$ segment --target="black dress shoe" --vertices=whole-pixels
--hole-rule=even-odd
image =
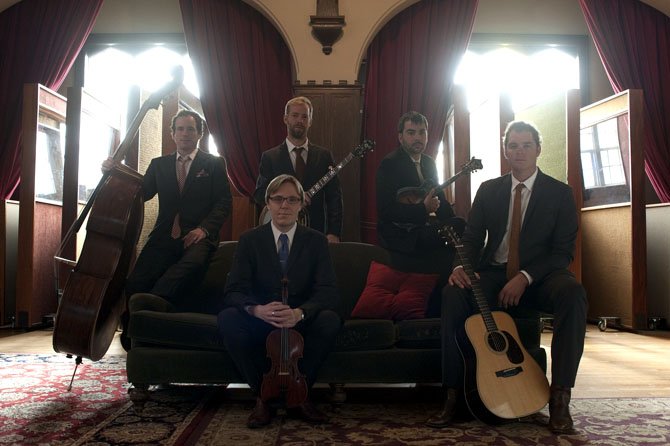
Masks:
[[[553,433],[560,434],[569,433],[573,431],[573,421],[569,411],[569,406],[571,395],[571,389],[557,386],[552,386],[550,395],[549,408],[550,417],[548,427]]]
[[[257,428],[265,426],[270,424],[272,416],[270,408],[264,401],[257,397],[255,406],[248,418],[247,423],[247,428]]]
[[[456,411],[457,401],[460,393],[460,389],[448,388],[445,397],[444,405],[441,411],[431,416],[425,423],[427,426],[435,428],[442,428],[447,427],[452,424]]]
[[[328,422],[329,420],[328,416],[318,410],[314,404],[309,400],[307,400],[297,408],[296,407],[296,411],[299,417],[303,420],[309,423],[316,424],[320,424]]]

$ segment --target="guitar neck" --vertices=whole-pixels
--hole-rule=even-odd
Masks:
[[[481,314],[488,332],[494,332],[498,330],[497,326],[490,309],[487,298],[481,289],[479,281],[476,276],[474,270],[465,253],[465,250],[460,240],[455,247],[463,269],[470,279],[475,302]]]
[[[353,153],[349,153],[345,158],[340,161],[337,165],[332,168],[305,193],[311,198],[317,193],[331,180],[338,174],[340,170],[350,162],[354,157]]]

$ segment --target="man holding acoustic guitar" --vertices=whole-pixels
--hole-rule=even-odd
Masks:
[[[287,102],[283,119],[287,129],[287,139],[278,146],[263,152],[261,159],[254,197],[258,206],[265,206],[265,192],[270,181],[280,174],[288,174],[296,177],[307,191],[330,171],[335,164],[332,154],[329,150],[311,143],[308,139],[308,131],[312,124],[313,108],[310,100],[305,97],[295,97]],[[305,195],[304,209],[309,227],[326,234],[329,242],[339,242],[342,229],[342,218],[343,212],[342,195],[339,179],[335,175],[327,183],[321,192],[312,197]]]
[[[443,385],[446,391],[444,409],[427,420],[428,426],[445,427],[451,424],[456,411],[456,403],[465,389],[466,402],[474,415],[473,402],[484,402],[483,409],[495,415],[498,409],[485,403],[507,392],[508,401],[529,401],[539,394],[540,405],[533,410],[540,410],[549,399],[549,429],[555,433],[571,432],[573,424],[569,409],[569,403],[583,349],[586,326],[587,299],[585,290],[568,268],[573,258],[578,227],[577,212],[571,187],[543,173],[537,166],[537,159],[541,152],[541,140],[538,130],[531,124],[521,121],[509,123],[503,139],[504,155],[511,168],[511,173],[485,182],[479,187],[462,238],[456,241],[459,257],[443,291],[442,316]],[[478,333],[471,328],[484,312],[473,314],[489,305],[502,310],[526,307],[554,314],[553,335],[551,349],[551,386],[549,390],[544,375],[540,381],[520,381],[529,370],[538,366],[531,358],[527,366],[523,364],[523,348],[514,337],[515,327]],[[487,370],[480,367],[500,359],[509,359],[509,365]],[[475,350],[477,354],[475,371],[469,365],[468,356]],[[527,415],[523,413],[510,413],[502,417],[512,419]],[[487,327],[503,321],[495,318],[487,322]],[[499,351],[491,340],[502,341]],[[469,388],[468,383],[475,383],[475,389]],[[510,392],[507,383],[514,383]]]
[[[248,428],[257,428],[270,424],[273,412],[280,404],[308,423],[326,423],[327,417],[315,407],[309,398],[308,393],[315,381],[319,368],[332,349],[342,325],[342,307],[326,237],[313,229],[297,224],[298,213],[303,204],[304,192],[299,182],[291,175],[280,175],[271,181],[267,188],[265,202],[272,217],[270,222],[245,232],[240,238],[226,285],[223,300],[224,308],[218,315],[219,332],[228,352],[256,398],[256,404],[247,421]]]

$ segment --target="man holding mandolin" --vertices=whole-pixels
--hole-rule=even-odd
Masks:
[[[444,409],[427,420],[427,424],[434,427],[445,427],[451,424],[465,382],[466,401],[474,414],[471,401],[488,401],[488,394],[502,393],[506,383],[521,378],[526,371],[517,357],[509,367],[498,367],[493,370],[483,370],[478,367],[488,362],[487,355],[496,348],[483,348],[481,359],[477,353],[476,389],[467,389],[473,371],[468,367],[467,355],[476,345],[494,338],[496,333],[475,333],[468,329],[470,321],[480,316],[474,309],[490,306],[504,310],[525,307],[553,314],[554,318],[551,351],[551,388],[547,389],[546,377],[543,385],[522,384],[511,393],[508,401],[530,399],[535,391],[546,395],[538,410],[549,400],[549,429],[555,433],[571,432],[573,424],[569,409],[569,403],[583,349],[586,326],[587,299],[585,290],[568,268],[573,259],[578,228],[577,212],[571,187],[543,173],[537,166],[537,159],[541,152],[541,140],[538,130],[531,124],[517,120],[508,125],[503,138],[504,155],[511,168],[511,173],[482,183],[478,190],[469,215],[467,226],[457,247],[461,259],[455,266],[443,291],[442,317],[443,385],[446,391]],[[510,334],[514,329],[497,331],[499,338],[512,346],[516,342]],[[499,352],[508,351],[507,355],[497,355],[498,359],[513,356],[504,346]],[[471,399],[470,395],[478,392],[480,399]],[[511,415],[504,418],[517,418],[521,415]],[[485,407],[492,413],[496,408]]]
[[[256,397],[256,404],[247,421],[248,428],[256,428],[269,424],[277,404],[283,404],[289,411],[311,423],[323,423],[328,418],[311,403],[308,393],[315,381],[319,368],[331,350],[342,324],[342,309],[326,237],[313,229],[297,224],[298,214],[304,202],[304,191],[297,179],[289,175],[280,175],[271,181],[267,187],[265,201],[272,218],[270,222],[245,232],[240,238],[224,293],[224,308],[218,315],[219,332],[228,351],[236,366]]]
[[[411,111],[402,115],[398,123],[398,135],[399,147],[386,156],[379,165],[376,176],[376,191],[378,220],[377,231],[380,244],[391,252],[393,263],[396,268],[416,272],[437,272],[442,265],[453,263],[454,250],[443,243],[438,234],[438,229],[447,223],[463,226],[462,220],[456,217],[442,189],[438,188],[438,177],[435,161],[429,156],[423,153],[428,139],[428,123],[425,116],[415,111]]]
[[[254,197],[258,206],[265,206],[266,190],[269,182],[278,175],[288,174],[297,178],[307,191],[326,175],[335,163],[331,152],[308,141],[308,131],[312,124],[313,108],[310,99],[301,96],[293,98],[286,103],[283,119],[287,129],[287,139],[278,146],[263,152],[261,159]],[[342,229],[342,217],[343,209],[341,188],[338,177],[334,175],[319,193],[312,197],[306,194],[303,209],[309,227],[326,234],[329,242],[339,242]]]

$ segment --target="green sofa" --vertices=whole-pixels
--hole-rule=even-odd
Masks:
[[[221,296],[237,242],[222,242],[213,257],[203,281],[187,307],[178,309],[160,297],[149,294],[136,294],[130,299],[129,308],[130,313],[129,334],[133,345],[127,356],[127,377],[132,386],[131,395],[136,402],[147,397],[147,389],[154,384],[180,383],[225,384],[243,382],[218,335],[216,318]],[[343,386],[350,383],[439,383],[441,378],[440,331],[440,317],[394,322],[389,320],[371,319],[347,319],[337,340],[336,347],[320,370],[318,382],[330,384],[334,391],[333,400],[342,402],[345,397]],[[365,285],[371,261],[389,264],[391,255],[379,246],[353,242],[329,245],[346,314],[350,315]],[[522,344],[546,371],[546,353],[540,345],[542,326],[539,313],[514,314]]]

